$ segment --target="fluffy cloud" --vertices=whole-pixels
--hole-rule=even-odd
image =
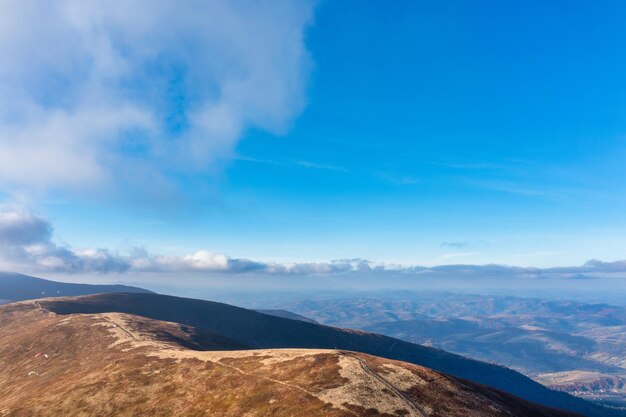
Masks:
[[[223,254],[200,250],[183,256],[156,254],[151,254],[140,248],[118,252],[100,248],[75,249],[57,244],[53,241],[53,225],[44,218],[25,211],[13,212],[0,212],[0,258],[4,268],[15,269],[25,269],[47,272],[78,273],[85,272],[108,273],[141,272],[195,272],[218,273],[255,273],[275,275],[314,275],[335,274],[344,272],[369,270],[373,267],[369,262],[358,259],[352,259],[315,263],[266,263],[243,259],[231,258]]]
[[[116,255],[105,249],[97,249],[75,250],[55,244],[52,240],[52,226],[46,219],[27,212],[0,212],[0,255],[6,268],[24,268],[48,271],[77,272],[123,272],[129,270],[132,265],[123,257]]]
[[[139,175],[164,176],[179,169],[206,169],[213,159],[229,153],[246,128],[253,127],[277,133],[283,132],[304,104],[304,92],[310,61],[303,39],[305,30],[312,18],[312,2],[304,0],[177,2],[163,0],[111,1],[30,1],[8,0],[0,3],[0,181],[6,187],[81,187],[114,183],[124,174],[127,181]]]
[[[45,218],[23,211],[0,211],[0,266],[4,269],[68,273],[181,273],[234,274],[288,276],[366,275],[380,277],[388,276],[421,279],[462,279],[466,280],[495,279],[499,280],[564,278],[569,279],[591,279],[601,277],[626,277],[626,261],[606,262],[591,260],[580,266],[548,268],[536,268],[501,265],[445,265],[432,267],[416,266],[403,266],[373,262],[362,259],[342,259],[325,262],[263,262],[233,257],[205,250],[199,250],[185,255],[152,254],[141,248],[121,251],[113,251],[103,248],[88,248],[76,249],[53,242],[53,225]]]
[[[0,212],[0,245],[26,245],[35,244],[40,242],[49,240],[51,236],[52,230],[51,225],[45,219],[26,212]]]

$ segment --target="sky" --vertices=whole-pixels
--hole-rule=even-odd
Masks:
[[[577,267],[573,275],[626,271],[626,155],[626,6],[623,2],[543,1],[508,2],[432,1],[254,1],[175,2],[166,1],[56,2],[11,0],[0,3],[0,236],[1,268],[39,274],[95,275],[99,281],[136,279],[138,275],[198,274],[202,277],[355,274],[464,264],[517,266],[552,274],[556,267]]]

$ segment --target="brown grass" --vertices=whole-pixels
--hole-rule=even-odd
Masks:
[[[328,350],[288,349],[217,351],[193,351],[184,346],[193,341],[193,330],[178,325],[120,313],[55,315],[33,303],[24,302],[0,307],[0,416],[157,416],[276,417],[423,416],[517,416],[566,416],[540,407],[524,410],[529,404],[513,397],[501,397],[501,402],[487,389],[448,377],[422,367],[349,352]],[[37,352],[45,352],[50,358],[36,357]],[[28,376],[29,371],[36,371],[39,375]],[[218,337],[215,344],[226,343]]]

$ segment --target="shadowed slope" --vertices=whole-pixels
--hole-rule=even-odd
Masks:
[[[280,317],[288,319],[304,321],[305,322],[319,324],[316,321],[300,315],[283,309],[255,309],[254,311],[265,314],[273,316]]]
[[[128,293],[152,293],[151,291],[136,287],[121,285],[99,285],[67,283],[57,282],[15,273],[0,272],[0,305],[2,300],[11,301],[18,301],[48,297],[58,297],[88,295],[90,294],[123,292]]]

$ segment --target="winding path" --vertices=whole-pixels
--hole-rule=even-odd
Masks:
[[[416,417],[427,417],[427,415],[422,408],[409,399],[405,394],[400,391],[392,384],[383,377],[371,369],[367,363],[363,359],[353,353],[347,352],[342,353],[356,360],[359,364],[365,373],[376,379],[384,385],[395,395],[399,398],[406,404]]]

